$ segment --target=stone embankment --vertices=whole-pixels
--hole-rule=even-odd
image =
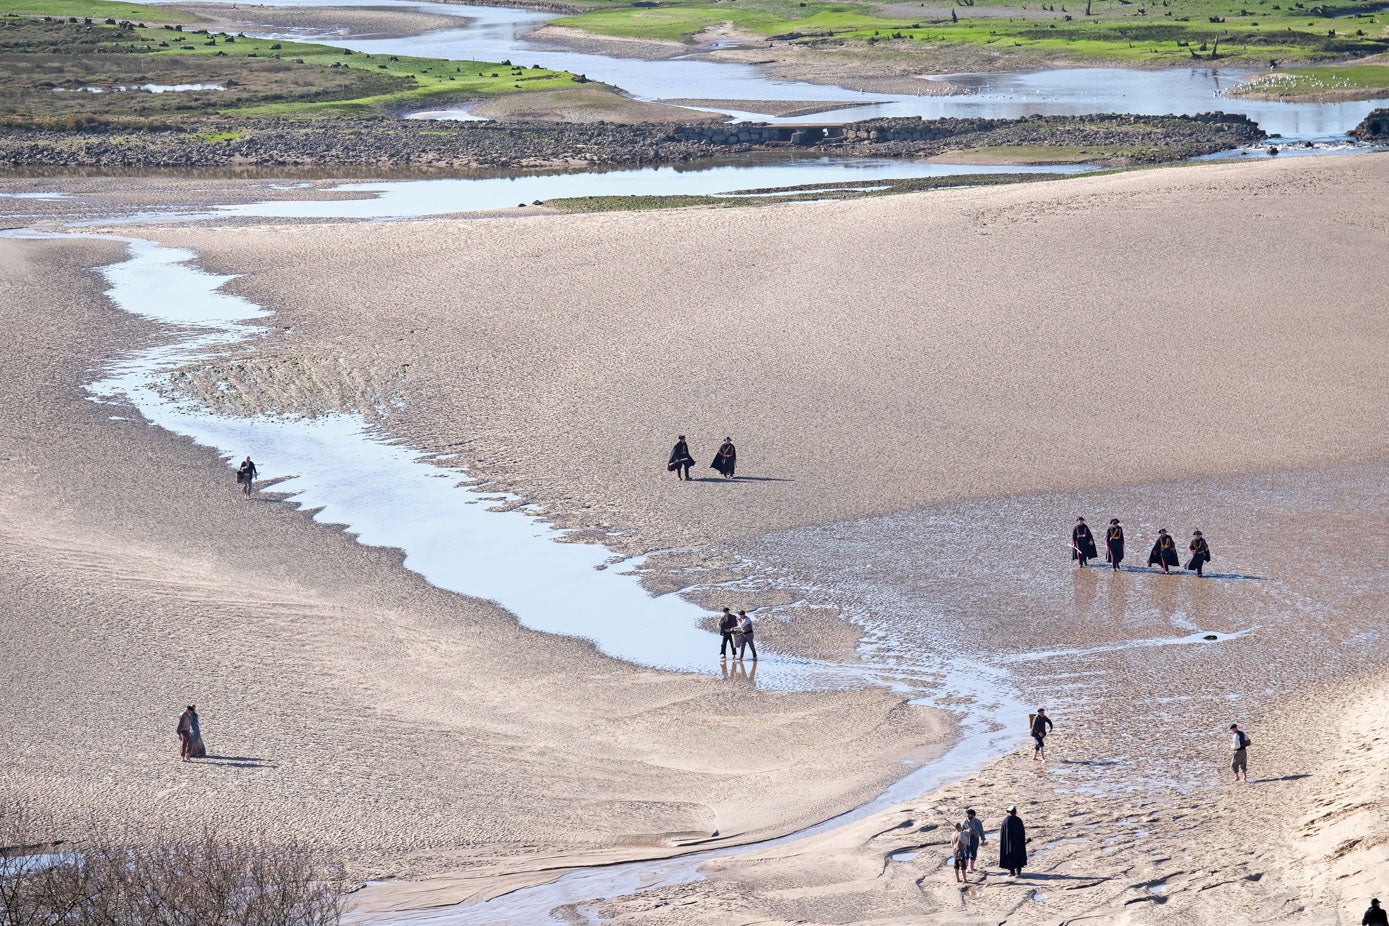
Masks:
[[[1360,141],[1384,144],[1389,142],[1389,108],[1380,108],[1370,112],[1362,122],[1348,134]]]
[[[961,119],[878,119],[836,126],[753,124],[725,125],[645,125],[344,120],[308,124],[285,121],[212,120],[186,128],[131,129],[95,125],[79,131],[8,129],[0,133],[0,166],[12,169],[195,169],[255,167],[382,168],[419,170],[510,169],[571,165],[618,165],[678,163],[791,148],[856,157],[926,157],[953,151],[996,146],[1077,146],[1127,148],[1129,160],[1142,163],[1177,160],[1253,143],[1266,137],[1256,124],[1243,117],[1216,113],[1191,117],[1107,115],[1075,117],[1031,117],[1015,120]]]

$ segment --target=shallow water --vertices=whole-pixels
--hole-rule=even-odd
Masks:
[[[988,167],[881,160],[821,158],[789,160],[781,163],[715,167],[691,170],[670,166],[611,171],[487,178],[466,178],[345,184],[331,188],[337,191],[369,193],[371,198],[356,200],[280,201],[218,207],[217,215],[280,218],[411,218],[457,212],[511,208],[538,200],[586,196],[663,195],[726,195],[742,190],[826,183],[883,181],[899,179],[1005,173],[1074,174],[1094,169],[1077,164],[1040,167]]]
[[[717,110],[747,120],[814,123],[850,121],[887,116],[1014,118],[1027,115],[1076,115],[1092,113],[1189,114],[1218,111],[1248,115],[1270,133],[1295,138],[1344,134],[1385,101],[1330,103],[1288,103],[1227,97],[1223,94],[1254,73],[1250,70],[1211,68],[1068,68],[1019,73],[941,75],[937,78],[971,91],[965,95],[937,96],[867,93],[839,86],[769,79],[752,65],[679,59],[651,61],[574,52],[527,38],[556,15],[534,11],[395,0],[284,0],[274,5],[290,7],[374,6],[416,10],[466,19],[465,25],[399,38],[349,38],[310,29],[260,31],[258,35],[305,39],[373,54],[413,55],[458,60],[503,61],[569,71],[619,87],[638,99],[773,100],[843,101],[869,105],[779,120],[731,107]]]

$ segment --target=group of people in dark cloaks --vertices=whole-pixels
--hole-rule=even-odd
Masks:
[[[1147,565],[1160,567],[1164,573],[1170,574],[1170,569],[1181,568],[1175,539],[1164,529],[1159,529],[1157,538],[1150,552]],[[1077,517],[1070,544],[1072,559],[1082,567],[1087,566],[1089,560],[1099,558],[1095,540],[1083,517]],[[1105,538],[1106,550],[1105,560],[1117,571],[1124,557],[1125,537],[1119,518],[1111,519]],[[1188,546],[1191,556],[1185,568],[1196,572],[1197,576],[1203,576],[1203,567],[1212,559],[1210,549],[1200,530],[1195,530]]]
[[[979,848],[986,839],[983,823],[971,808],[966,810],[966,820],[954,824],[954,833],[951,844],[956,881],[968,883],[968,873],[975,871],[975,864]],[[1010,806],[999,830],[999,844],[1000,866],[1008,871],[1010,876],[1019,876],[1027,863],[1026,836],[1025,825],[1018,815],[1016,806]]]
[[[670,455],[667,468],[669,472],[674,472],[679,480],[691,481],[690,469],[695,463],[684,435],[680,435]],[[728,480],[736,476],[737,450],[730,437],[726,437],[717,452],[710,466]]]

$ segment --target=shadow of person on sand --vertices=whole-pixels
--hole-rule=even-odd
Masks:
[[[733,484],[749,482],[796,482],[793,478],[777,477],[736,476],[731,478],[717,477],[694,477],[690,481],[708,482],[728,484]]]
[[[255,757],[209,755],[197,761],[201,764],[212,764],[243,768],[274,768],[274,763],[267,759]]]
[[[1291,781],[1295,781],[1310,778],[1310,774],[1304,773],[1299,774],[1295,774],[1278,777],[1266,778],[1250,779],[1248,783],[1270,783]]]

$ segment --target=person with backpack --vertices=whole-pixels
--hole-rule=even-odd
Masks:
[[[1030,716],[1030,731],[1034,741],[1034,760],[1045,760],[1045,738],[1053,726],[1053,722],[1047,716],[1044,709],[1039,707],[1034,715]]]
[[[1243,774],[1243,780],[1247,783],[1247,748],[1252,742],[1252,738],[1239,728],[1237,724],[1231,724],[1229,729],[1232,735],[1232,742],[1233,752],[1232,767],[1235,782],[1240,781]]]
[[[951,844],[951,850],[956,881],[963,883],[968,883],[967,871],[969,836],[961,823],[955,822]]]
[[[180,742],[180,759],[186,763],[195,758],[206,758],[206,751],[201,738],[200,721],[195,705],[188,705],[179,718],[176,728],[176,733]]]

